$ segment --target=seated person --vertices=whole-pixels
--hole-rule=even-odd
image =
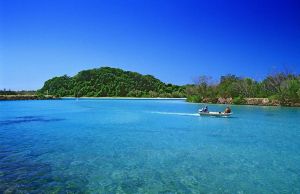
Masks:
[[[231,110],[229,106],[227,106],[224,112],[225,113],[231,113]]]
[[[208,109],[208,107],[206,105],[205,108],[204,107],[203,112],[209,112]]]

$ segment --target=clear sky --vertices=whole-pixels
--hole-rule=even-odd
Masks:
[[[210,75],[216,80],[222,75],[230,73],[259,80],[269,73],[286,67],[296,73],[300,73],[300,1],[296,0],[269,1],[263,0],[204,0],[88,0],[0,0],[0,88],[19,90],[24,89],[37,89],[42,87],[44,81],[52,77],[66,74],[72,76],[81,70],[105,66],[117,67],[127,70],[137,71],[143,74],[152,74],[163,81],[178,84],[192,83],[194,78],[200,75]]]

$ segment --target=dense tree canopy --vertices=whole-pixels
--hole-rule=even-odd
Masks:
[[[69,96],[82,97],[80,96],[99,97],[115,96],[126,97],[185,97],[185,87],[170,84],[166,84],[162,82],[154,77],[150,75],[142,75],[138,73],[129,71],[124,71],[117,68],[103,67],[101,68],[86,70],[82,71],[73,77],[70,77],[66,75],[58,77],[55,77],[45,82],[44,87],[37,92],[45,94],[48,92],[48,94],[58,96]]]
[[[222,76],[219,84],[210,84],[208,77],[204,76],[200,76],[199,81],[193,85],[188,86],[186,91],[187,93],[188,101],[197,102],[202,102],[207,101],[208,98],[210,102],[216,102],[219,97],[226,98],[234,98],[233,103],[243,104],[245,98],[268,98],[272,100],[277,100],[283,105],[292,105],[296,103],[300,103],[300,76],[292,74],[278,73],[277,74],[271,75],[265,78],[262,82],[258,82],[252,79],[248,78],[241,78],[234,75],[230,75]]]
[[[220,77],[220,83],[214,83],[210,77],[206,76],[201,76],[196,80],[195,84],[180,86],[164,83],[150,75],[142,75],[138,73],[129,71],[124,71],[117,68],[103,67],[98,69],[85,70],[72,77],[66,75],[52,78],[45,83],[42,89],[38,90],[38,94],[47,94],[60,97],[65,96],[69,96],[80,97],[84,96],[93,97],[187,97],[187,100],[193,102],[209,102],[216,103],[219,98],[232,98],[234,103],[243,104],[245,98],[267,98],[278,101],[283,105],[292,105],[296,103],[300,103],[300,76],[291,74],[279,73],[268,76],[261,82],[256,81],[250,78],[242,78],[231,74]]]

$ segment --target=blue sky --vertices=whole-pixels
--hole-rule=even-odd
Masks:
[[[202,1],[198,0],[55,0],[0,0],[0,89],[4,88],[17,90],[24,89],[37,89],[42,87],[44,81],[52,77],[66,74],[72,76],[81,70],[105,66],[117,67],[127,70],[137,71],[143,74],[152,74],[163,81],[178,84],[192,83],[194,78],[200,75],[208,75],[217,80],[222,75],[230,73],[259,80],[268,74],[286,68],[297,73],[300,73],[300,3],[296,0],[269,1],[263,0],[239,1],[225,0]]]

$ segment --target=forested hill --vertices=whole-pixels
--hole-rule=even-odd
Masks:
[[[103,67],[94,69],[81,71],[77,75],[70,77],[66,75],[58,77],[55,77],[45,82],[43,87],[37,92],[41,94],[47,94],[61,97],[66,96],[83,97],[81,96],[94,97],[167,97],[185,97],[185,87],[164,83],[150,75],[143,75],[135,72],[125,71],[121,69],[108,67]]]

